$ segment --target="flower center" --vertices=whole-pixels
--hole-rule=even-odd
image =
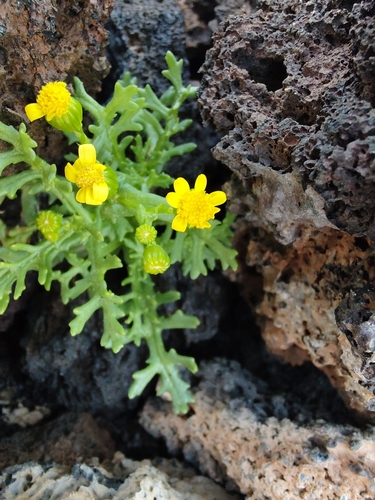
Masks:
[[[100,168],[100,164],[95,164],[91,165],[86,165],[82,166],[77,174],[76,181],[76,185],[80,188],[87,187],[85,188],[91,187],[95,184],[100,184],[105,182],[103,174]]]
[[[207,193],[200,191],[191,190],[190,192],[184,194],[177,209],[177,214],[184,219],[185,219],[190,227],[202,228],[206,227],[205,222],[214,218],[215,212],[215,207],[209,201]]]
[[[45,85],[40,91],[37,97],[37,102],[45,115],[53,117],[59,117],[67,113],[68,111],[71,98],[70,92],[66,88],[66,84],[63,82],[52,82]]]

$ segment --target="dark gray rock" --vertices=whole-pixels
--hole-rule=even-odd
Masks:
[[[81,334],[75,337],[70,336],[68,323],[73,317],[72,309],[78,304],[74,302],[64,306],[56,293],[44,293],[35,298],[28,315],[28,333],[21,342],[25,352],[23,371],[31,381],[30,390],[38,403],[58,408],[62,406],[73,411],[87,411],[97,414],[115,415],[137,407],[138,400],[128,400],[127,393],[132,380],[132,374],[143,365],[146,355],[145,347],[138,347],[129,343],[117,354],[100,346],[101,328],[101,318],[96,314],[89,320]]]
[[[110,43],[108,49],[108,57],[112,67],[110,78],[113,82],[122,77],[123,73],[128,71],[137,78],[138,85],[143,86],[148,83],[158,95],[163,92],[169,87],[169,82],[165,79],[160,77],[162,70],[166,68],[165,55],[168,50],[173,52],[177,59],[185,58],[185,36],[184,18],[181,10],[176,0],[150,0],[146,2],[142,0],[116,0],[110,19],[106,26],[110,33]],[[188,80],[188,68],[185,59],[184,80]]]

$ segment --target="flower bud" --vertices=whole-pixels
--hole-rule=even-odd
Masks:
[[[142,244],[149,244],[154,243],[155,239],[156,239],[157,233],[156,229],[151,225],[146,223],[141,225],[136,229],[135,234],[136,237],[138,241]]]
[[[53,127],[66,133],[73,132],[82,132],[82,121],[83,113],[81,104],[75,99],[71,96],[69,103],[66,113],[60,116],[54,116],[49,122]]]
[[[143,255],[143,266],[145,271],[150,274],[157,274],[164,273],[170,266],[170,258],[163,248],[156,244],[151,244],[145,248]]]
[[[36,225],[38,230],[42,233],[46,240],[51,241],[57,241],[60,235],[60,230],[62,226],[62,217],[61,215],[50,210],[40,212],[36,219]]]

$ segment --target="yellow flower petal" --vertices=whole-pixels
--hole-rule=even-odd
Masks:
[[[176,231],[183,232],[185,231],[187,227],[187,223],[186,219],[183,218],[178,215],[174,218],[174,219],[172,223],[172,229]]]
[[[169,205],[174,208],[177,208],[180,200],[181,196],[176,193],[172,192],[171,192],[166,195],[166,200]]]
[[[188,183],[184,178],[180,177],[174,181],[174,188],[177,194],[182,195],[189,191],[190,191],[190,187]]]
[[[216,191],[209,194],[209,201],[214,205],[220,205],[226,202],[227,198],[225,193],[222,191]]]
[[[93,198],[101,203],[102,203],[107,199],[109,191],[108,185],[104,182],[102,183],[95,183],[93,184],[92,189]]]
[[[76,195],[76,200],[81,203],[86,203],[86,197],[87,189],[89,188],[84,187],[79,189]]]
[[[77,172],[74,166],[69,163],[68,163],[65,168],[65,171],[64,171],[66,179],[71,182],[74,183],[76,182]]]
[[[78,150],[79,158],[81,161],[83,165],[92,165],[96,163],[96,152],[95,147],[91,144],[84,144],[79,146]]]
[[[204,191],[207,185],[207,178],[204,174],[200,174],[196,179],[194,189],[197,191]]]
[[[27,116],[30,121],[33,122],[33,121],[43,117],[45,114],[42,109],[40,105],[36,103],[34,103],[26,105],[25,110]]]
[[[200,228],[202,229],[206,228],[210,228],[211,226],[211,225],[208,221],[204,221],[201,226]]]
[[[100,205],[104,202],[95,197],[93,191],[93,187],[87,187],[85,191],[85,199],[86,199],[85,203],[91,205]]]

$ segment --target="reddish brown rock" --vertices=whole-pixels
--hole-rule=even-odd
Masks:
[[[61,133],[54,131],[42,120],[29,124],[24,111],[25,105],[35,101],[36,96],[41,87],[48,82],[60,80],[71,84],[74,76],[78,76],[84,83],[89,93],[94,94],[100,90],[102,78],[109,72],[109,66],[105,53],[105,47],[108,42],[108,34],[104,26],[113,5],[113,0],[86,0],[78,2],[71,0],[62,0],[57,2],[50,0],[34,0],[30,2],[2,2],[0,10],[0,118],[4,123],[18,126],[21,121],[27,123],[32,136],[43,150],[43,156],[48,160],[56,162],[56,155],[62,155]]]
[[[109,69],[105,56],[104,48],[107,43],[107,33],[103,25],[108,18],[113,0],[98,0],[78,2],[67,0],[56,2],[41,0],[35,0],[31,2],[6,2],[2,4],[1,11],[0,43],[1,105],[23,115],[23,107],[30,99],[33,92],[49,81],[71,79],[76,75],[83,79],[89,91],[97,91],[100,87],[100,81]]]
[[[231,16],[221,24],[205,62],[200,104],[204,120],[223,132],[224,136],[213,150],[214,157],[230,167],[238,178],[227,184],[231,210],[239,215],[236,243],[241,250],[241,266],[237,277],[254,305],[263,336],[270,351],[295,364],[310,360],[327,374],[349,405],[365,418],[375,420],[375,391],[373,326],[369,319],[375,311],[372,300],[348,304],[357,291],[372,286],[374,280],[375,246],[375,147],[374,26],[375,8],[373,2],[312,1],[308,2],[259,0],[248,15]],[[263,278],[263,290],[252,291],[249,267]],[[367,316],[349,313],[366,307]],[[335,319],[340,304],[340,322]],[[345,327],[350,315],[350,328]]]

